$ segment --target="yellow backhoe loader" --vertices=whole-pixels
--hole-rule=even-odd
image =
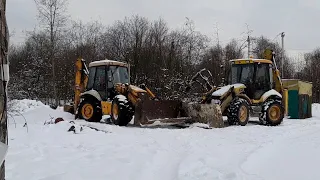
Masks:
[[[271,50],[265,50],[265,59],[239,59],[231,60],[231,68],[227,81],[228,85],[221,87],[211,86],[207,78],[203,78],[206,82],[203,87],[210,90],[202,96],[200,102],[185,103],[180,100],[159,100],[146,86],[142,85],[138,87],[130,84],[130,67],[126,63],[110,60],[104,60],[91,62],[88,69],[83,59],[76,60],[76,76],[74,106],[65,105],[65,111],[74,113],[76,118],[82,118],[88,121],[95,122],[100,121],[103,115],[110,115],[112,123],[122,126],[126,126],[131,120],[134,115],[134,124],[139,126],[158,125],[184,125],[196,122],[208,123],[212,127],[223,127],[222,115],[227,116],[229,125],[239,124],[243,126],[247,124],[249,120],[249,116],[258,116],[261,124],[275,126],[281,124],[287,109],[287,92],[283,87],[279,71],[276,64],[275,55]],[[198,82],[195,78],[202,75],[198,73],[191,81],[189,89],[193,87],[192,82]]]
[[[182,102],[178,100],[159,100],[144,84],[139,87],[130,84],[130,68],[127,63],[111,60],[103,60],[91,62],[88,69],[84,60],[79,57],[76,62],[75,95],[73,105],[65,105],[64,110],[75,114],[75,118],[84,119],[91,122],[99,122],[102,118],[103,115],[110,115],[113,123],[120,126],[125,126],[131,121],[134,115],[134,125],[177,125],[181,124],[192,123],[192,118],[186,115],[185,111],[183,109]]]
[[[231,67],[229,75],[227,79],[227,85],[222,87],[212,87],[211,90],[204,95],[201,103],[208,104],[216,104],[220,106],[223,115],[227,116],[229,125],[238,124],[244,126],[248,123],[249,116],[258,116],[261,124],[275,126],[281,124],[287,109],[287,90],[283,87],[279,71],[276,64],[275,57],[275,53],[271,50],[267,49],[264,54],[265,58],[263,59],[239,59],[231,60]]]

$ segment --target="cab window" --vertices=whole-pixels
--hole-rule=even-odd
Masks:
[[[253,83],[252,82],[254,70],[254,66],[251,64],[246,64],[242,65],[234,65],[232,66],[231,81],[232,84],[238,83],[242,83],[246,85],[249,84]]]
[[[271,89],[272,84],[270,83],[270,79],[269,70],[270,72],[269,64],[257,64],[256,67],[255,85],[254,98],[255,99],[260,99],[263,94]]]
[[[270,79],[269,70],[269,65],[267,64],[257,64],[256,76],[256,80],[255,83],[257,84],[258,88],[265,90],[270,90],[271,86],[270,85],[270,81],[269,77]]]
[[[105,71],[106,73],[106,68],[105,66],[101,66],[96,68],[95,79],[94,84],[94,88],[100,95],[102,99],[105,99],[106,97],[106,88],[107,82],[106,75]]]
[[[114,83],[111,85],[113,86],[113,84],[117,83],[129,83],[129,78],[128,69],[126,67],[114,66],[110,66],[109,68],[108,75],[110,82]]]
[[[95,75],[96,69],[96,67],[90,67],[89,72],[89,77],[88,81],[87,90],[89,90],[93,88]]]

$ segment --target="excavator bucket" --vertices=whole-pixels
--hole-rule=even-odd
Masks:
[[[181,125],[187,123],[192,123],[192,118],[188,116],[182,108],[182,102],[177,100],[145,100],[143,101],[138,103],[138,104],[135,109],[134,123],[135,125],[144,126],[151,126],[172,125]]]
[[[202,123],[206,124],[210,127],[214,127],[216,128],[223,127],[223,121],[221,111],[219,106],[214,104],[185,103],[181,101],[177,100],[158,100],[160,101],[152,100],[146,100],[139,103],[136,107],[135,111],[134,124],[140,126],[161,126],[176,125],[187,126],[193,123]]]
[[[188,116],[192,117],[193,121],[196,122],[208,125],[209,128],[222,128],[224,127],[224,123],[221,108],[221,106],[216,104],[193,103],[184,103],[183,106],[183,108]]]

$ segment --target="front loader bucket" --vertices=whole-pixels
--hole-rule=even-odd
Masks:
[[[224,127],[224,123],[222,114],[221,110],[221,106],[216,104],[210,104],[192,103],[184,103],[183,106],[183,108],[188,116],[192,117],[193,121],[196,122],[204,124],[206,124],[211,128],[220,128]]]
[[[136,107],[135,111],[134,124],[140,126],[161,126],[176,125],[187,126],[193,123],[201,123],[206,125],[211,128],[220,128],[224,127],[224,124],[220,106],[216,104],[185,103],[177,100],[162,100],[158,101],[154,100],[146,100],[139,103]]]
[[[187,116],[186,112],[183,108],[182,106],[182,102],[177,100],[145,100],[141,102],[136,106],[135,111],[134,124],[140,126],[150,126],[173,125],[181,125],[191,123],[193,122],[191,117]]]

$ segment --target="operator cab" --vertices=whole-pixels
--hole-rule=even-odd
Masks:
[[[122,62],[110,60],[102,60],[100,61],[95,61],[90,63],[89,66],[89,76],[87,86],[87,91],[92,89],[96,90],[104,101],[109,100],[107,99],[112,100],[116,95],[116,93],[114,87],[116,83],[121,83],[125,84],[130,82],[130,78],[129,73],[128,64]]]
[[[231,60],[231,70],[229,73],[228,84],[235,84],[240,83],[244,84],[247,88],[245,89],[246,93],[250,99],[254,99],[256,100],[260,99],[263,94],[268,91],[272,89],[274,85],[273,80],[272,62],[270,60],[262,59],[239,59],[235,60]]]

